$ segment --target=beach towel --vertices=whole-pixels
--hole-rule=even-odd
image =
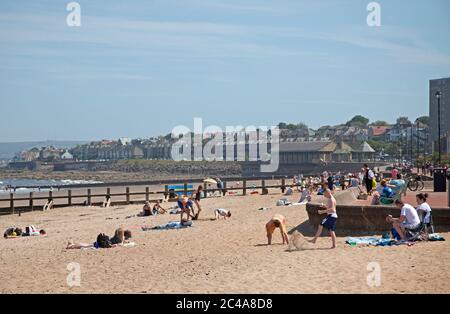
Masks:
[[[125,247],[133,247],[137,245],[135,242],[131,242],[121,245],[121,244],[110,247],[110,248]],[[81,248],[81,250],[96,250],[101,248],[99,247],[98,247],[97,243],[94,243],[92,246],[86,247]]]
[[[370,238],[356,237],[347,237],[346,242],[346,244],[348,244],[352,246],[388,246],[401,245],[405,244],[409,246],[413,244],[413,242],[405,241],[398,241],[394,239],[384,238],[368,237]]]
[[[152,228],[142,228],[143,231],[154,230],[163,230],[176,229],[180,229],[190,227],[192,227],[192,221],[188,221],[184,223],[182,223],[178,221],[174,222],[170,222],[166,224],[159,225]]]

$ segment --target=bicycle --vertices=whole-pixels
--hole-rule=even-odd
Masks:
[[[422,179],[419,175],[415,175],[408,178],[407,187],[409,190],[414,192],[417,191],[422,191],[424,188],[424,183]]]

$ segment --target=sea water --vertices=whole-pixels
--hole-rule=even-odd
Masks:
[[[37,191],[48,191],[51,189],[40,189],[41,186],[47,186],[61,187],[69,185],[80,184],[86,184],[86,185],[98,183],[103,183],[99,181],[87,180],[68,180],[70,179],[62,180],[48,180],[26,179],[0,179],[0,193],[9,193],[12,191],[6,188],[9,186],[12,187],[17,187],[15,193],[27,193]]]

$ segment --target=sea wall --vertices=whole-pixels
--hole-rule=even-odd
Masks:
[[[337,233],[341,235],[346,235],[350,232],[355,233],[378,233],[391,230],[391,225],[384,220],[387,215],[395,217],[399,217],[400,210],[393,206],[376,206],[358,205],[352,204],[356,199],[359,192],[357,188],[352,188],[347,190],[336,192],[337,209],[338,219],[336,225]],[[450,208],[433,208],[433,220],[436,233],[450,231]],[[307,204],[306,208],[308,215],[310,225],[315,229],[326,216],[317,214],[321,202],[326,203],[325,197],[320,197],[313,202]]]

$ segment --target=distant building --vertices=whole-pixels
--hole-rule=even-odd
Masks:
[[[367,161],[374,160],[375,156],[375,150],[366,142],[357,148],[353,148],[348,144],[342,141],[338,142],[330,141],[310,141],[308,142],[290,142],[280,143],[280,164],[290,164],[313,163],[343,162],[362,161]]]
[[[386,140],[386,136],[390,130],[392,128],[389,126],[370,126],[368,132],[368,138],[372,140]]]
[[[440,105],[440,115],[441,151],[443,153],[450,154],[450,83],[450,78],[443,78],[441,79],[430,80],[429,89],[429,99],[430,121],[430,143],[434,152],[438,152],[438,102],[436,96],[436,92],[441,92]]]
[[[70,153],[66,150],[61,156],[60,158],[63,160],[72,160],[74,159],[72,154]]]
[[[117,141],[110,141],[104,140],[97,142],[93,142],[89,144],[84,145],[80,145],[76,147],[71,150],[71,154],[78,160],[108,160],[131,159],[138,159],[145,158],[144,149],[139,141],[133,141],[126,139],[120,139]]]

